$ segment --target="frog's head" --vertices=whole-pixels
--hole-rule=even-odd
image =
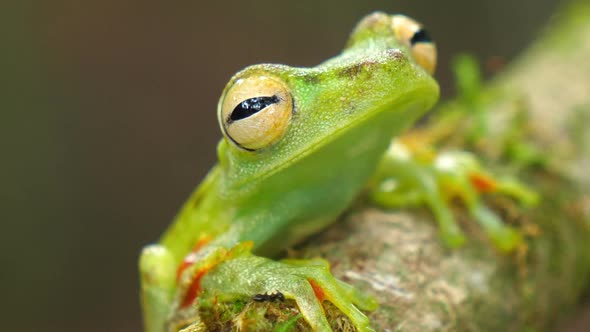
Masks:
[[[402,129],[412,124],[434,104],[438,97],[438,86],[432,76],[436,61],[436,48],[421,25],[406,16],[375,13],[363,19],[352,33],[347,47],[342,54],[313,68],[295,68],[282,65],[261,64],[249,67],[236,74],[226,86],[218,105],[218,117],[224,136],[219,148],[220,162],[229,171],[228,175],[239,182],[260,178],[277,172],[312,154],[325,154],[327,145],[331,147],[328,166],[344,162],[338,158],[355,150],[358,157],[363,159],[365,151],[372,156],[381,154],[391,138]]]

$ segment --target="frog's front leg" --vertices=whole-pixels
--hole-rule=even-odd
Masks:
[[[198,320],[198,316],[192,305],[201,291],[201,279],[212,268],[222,262],[240,254],[249,249],[251,245],[246,243],[235,246],[231,251],[219,246],[206,246],[202,248],[202,244],[200,240],[195,247],[195,250],[189,253],[180,264],[171,250],[160,244],[155,244],[145,247],[142,252],[140,259],[141,294],[145,331],[149,332],[178,331],[178,329]]]
[[[201,331],[204,325],[220,323],[207,321],[198,317],[199,313],[217,305],[239,301],[245,302],[253,300],[256,295],[280,293],[282,299],[293,299],[301,315],[309,325],[313,331],[332,331],[321,303],[328,300],[345,315],[358,332],[372,331],[368,318],[358,309],[373,310],[378,305],[373,299],[357,291],[351,286],[332,277],[327,262],[321,260],[290,260],[278,261],[256,256],[251,253],[252,242],[244,241],[227,250],[214,241],[208,245],[188,255],[178,269],[167,270],[165,280],[154,283],[147,278],[154,270],[152,265],[162,262],[169,266],[169,256],[161,246],[146,249],[141,261],[149,262],[142,265],[142,284],[146,285],[143,292],[147,332],[175,331],[186,328],[182,331]],[[175,285],[174,298],[170,298],[170,285]],[[154,292],[161,296],[153,296]],[[194,323],[197,319],[197,329]]]
[[[149,245],[143,249],[139,262],[141,291],[141,298],[144,322],[144,327],[146,332],[162,332],[168,318],[176,284],[176,266],[174,258],[171,252],[161,245]]]
[[[199,312],[209,305],[237,300],[244,301],[252,300],[256,294],[271,294],[278,291],[287,299],[293,299],[303,318],[314,331],[331,331],[322,303],[328,301],[341,311],[358,331],[372,331],[367,317],[357,309],[371,310],[376,308],[377,304],[373,299],[362,294],[349,285],[332,277],[327,262],[320,260],[285,260],[279,262],[252,255],[251,250],[253,243],[249,241],[244,241],[232,246],[235,241],[228,236],[220,236],[206,244],[198,242],[193,251],[187,254],[181,262],[164,245],[152,245],[144,248],[140,261],[142,299],[146,332],[180,331],[204,331],[206,323],[199,316]],[[226,235],[235,233],[230,230]]]
[[[327,262],[320,260],[291,260],[275,261],[265,258],[252,255],[249,251],[243,251],[238,256],[221,263],[210,271],[201,281],[203,292],[199,297],[199,305],[205,307],[238,300],[250,299],[257,294],[272,294],[278,292],[286,299],[293,299],[301,315],[309,325],[313,331],[333,331],[326,317],[322,303],[327,300],[340,310],[350,321],[357,331],[362,332],[373,331],[367,317],[358,309],[371,310],[376,308],[376,302],[354,290],[351,286],[338,280],[331,275]],[[294,317],[298,314],[293,312]]]

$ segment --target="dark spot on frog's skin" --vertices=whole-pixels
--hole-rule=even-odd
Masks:
[[[366,73],[368,74],[367,78],[370,78],[370,76],[373,72],[372,68],[379,65],[381,63],[373,60],[365,60],[358,63],[351,65],[340,70],[338,74],[340,77],[353,78],[357,77],[362,73]],[[385,52],[386,56],[390,58],[395,62],[403,62],[408,60],[407,56],[399,49],[387,49]]]
[[[320,76],[318,75],[306,75],[304,78],[305,82],[308,84],[317,84],[321,82]]]
[[[389,49],[385,51],[387,55],[388,56],[392,58],[396,61],[402,61],[407,60],[406,56],[405,55],[401,50],[397,49]]]
[[[252,301],[253,300],[257,302],[274,302],[278,300],[279,301],[283,302],[285,299],[284,295],[281,292],[277,291],[277,292],[269,294],[266,293],[262,294],[257,294],[252,297]]]
[[[370,68],[377,64],[377,62],[370,60],[366,60],[355,64],[353,64],[341,70],[338,74],[341,78],[342,77],[354,78],[363,72],[367,72],[367,73],[371,74],[372,72]]]

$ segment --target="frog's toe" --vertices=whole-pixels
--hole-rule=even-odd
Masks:
[[[443,228],[440,229],[440,235],[443,242],[447,247],[452,248],[458,248],[464,245],[466,241],[465,235],[455,223],[455,227]]]
[[[376,299],[368,294],[362,293],[360,290],[353,286],[340,280],[336,279],[339,284],[340,288],[346,293],[346,295],[356,307],[362,310],[368,311],[372,311],[377,309],[379,305]]]
[[[472,213],[474,217],[482,227],[496,248],[503,252],[507,253],[513,251],[522,241],[522,236],[520,232],[509,226],[504,224],[502,220],[494,213],[486,207],[482,205],[477,205],[472,208]]]
[[[354,304],[360,304],[368,308],[376,308],[376,302],[370,300],[365,296],[359,296],[358,292],[352,290],[352,286],[347,285],[342,287],[344,283],[334,278],[330,273],[327,267],[312,266],[314,267],[301,267],[296,273],[303,278],[305,278],[313,290],[318,302],[322,303],[325,301],[329,301],[345,315],[355,327],[357,332],[365,332],[374,331],[370,326],[370,321]]]
[[[347,300],[351,302],[357,307],[363,310],[370,311],[377,309],[378,303],[375,298],[367,294],[362,293],[358,289],[351,285],[335,278],[331,275],[329,262],[323,259],[317,258],[313,259],[285,259],[283,262],[302,268],[304,272],[309,268],[310,273],[314,274],[316,278],[310,280],[315,280],[316,284],[322,280],[327,284],[335,283],[333,291],[342,294]]]
[[[512,252],[522,241],[522,235],[516,230],[508,226],[505,226],[491,233],[490,232],[490,237],[495,246],[500,250],[504,252]]]
[[[288,297],[293,297],[303,318],[307,321],[313,331],[328,332],[332,330],[327,320],[320,302],[316,296],[315,291],[311,283],[304,279],[301,279],[296,282],[291,284],[290,290],[286,292]]]
[[[448,204],[443,198],[438,190],[430,189],[425,195],[425,202],[431,209],[439,226],[440,237],[445,245],[451,248],[458,248],[465,244],[466,240],[465,236],[455,219]]]
[[[540,199],[539,194],[517,180],[512,178],[506,178],[497,180],[497,192],[501,193],[508,196],[512,197],[525,207],[532,207],[538,204]]]

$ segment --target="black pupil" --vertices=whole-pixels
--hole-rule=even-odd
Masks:
[[[421,29],[414,33],[414,34],[410,41],[411,45],[413,45],[417,43],[422,43],[420,42],[428,43],[432,41],[428,33],[425,29]]]
[[[260,97],[256,97],[245,100],[236,106],[230,115],[229,122],[243,119],[253,115],[267,107],[280,101],[280,99],[277,95],[266,97],[267,96]]]

